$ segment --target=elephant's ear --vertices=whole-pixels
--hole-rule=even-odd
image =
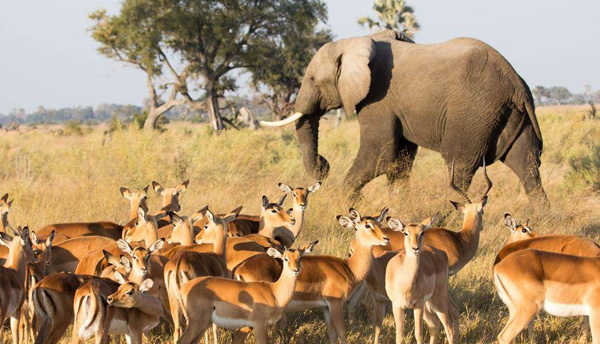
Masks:
[[[351,39],[344,42],[342,54],[338,57],[338,89],[344,110],[349,115],[354,113],[356,107],[367,95],[369,91],[371,80],[371,72],[369,65],[375,54],[375,43],[370,37],[364,37],[363,38]]]

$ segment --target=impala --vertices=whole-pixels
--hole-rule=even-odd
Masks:
[[[162,207],[167,209],[168,211],[177,212],[181,210],[180,200],[179,199],[182,192],[186,191],[189,184],[189,179],[174,187],[172,188],[165,188],[159,183],[155,181],[152,181],[152,187],[155,192],[161,197],[162,203]],[[170,218],[162,216],[164,217],[159,219],[158,224],[159,228],[170,224]]]
[[[76,290],[85,282],[94,277],[86,275],[79,275],[61,272],[48,275],[35,284],[32,290],[30,298],[34,309],[37,322],[38,332],[35,340],[35,344],[55,344],[59,342],[69,326],[73,321],[74,316],[73,309],[73,303]]]
[[[37,263],[28,263],[26,277],[24,288],[24,299],[21,311],[21,316],[19,330],[19,337],[21,342],[29,343],[29,336],[33,330],[32,325],[35,320],[35,316],[32,302],[31,301],[31,292],[34,285],[46,275],[46,268],[50,263],[52,259],[52,245],[55,234],[53,231],[46,240],[39,240],[35,232],[30,232],[30,238],[34,254],[37,256]]]
[[[494,283],[500,297],[509,309],[509,320],[498,336],[499,343],[512,343],[516,337],[530,322],[533,316],[543,309],[549,314],[557,316],[589,316],[589,320],[594,344],[600,343],[600,304],[596,301],[600,300],[600,258],[585,257],[528,249],[513,252],[493,267]]]
[[[179,291],[182,285],[191,280],[198,277],[205,276],[227,277],[229,276],[226,264],[226,253],[227,225],[237,217],[237,213],[230,213],[223,218],[214,216],[211,211],[207,209],[205,213],[207,222],[206,220],[203,230],[207,232],[211,232],[214,239],[213,252],[201,252],[180,250],[174,254],[165,267],[164,272],[164,277],[167,287],[169,298],[170,309],[174,324],[174,342],[177,342],[181,334],[182,316],[181,303],[179,299]],[[216,342],[216,331],[213,331],[215,335]]]
[[[26,278],[26,265],[31,262],[36,262],[37,258],[33,251],[32,244],[29,235],[29,230],[27,226],[22,231],[20,227],[16,231],[18,235],[12,237],[6,233],[0,231],[0,244],[9,247],[9,254],[6,262],[3,267],[0,267],[0,285],[2,285],[2,297],[0,297],[0,324],[4,324],[7,318],[10,317],[11,328],[13,343],[18,343],[18,332],[21,308],[23,300],[25,280]],[[3,330],[4,326],[0,326],[0,338],[3,342]]]
[[[93,278],[83,283],[75,292],[74,309],[75,323],[73,327],[73,343],[82,343],[92,337],[96,336],[96,343],[107,343],[110,335],[122,334],[126,335],[128,343],[142,344],[142,334],[147,332],[159,323],[159,318],[162,312],[162,306],[157,297],[144,293],[151,288],[153,283],[151,279],[146,279],[139,285],[125,280],[119,273],[115,271],[115,277],[118,282],[102,278]]]
[[[294,188],[286,184],[280,183],[278,184],[281,190],[287,194],[292,196],[292,207],[289,215],[295,219],[295,223],[291,228],[285,227],[279,227],[273,230],[272,237],[276,239],[287,247],[290,247],[295,241],[300,234],[304,224],[305,215],[308,204],[308,196],[312,193],[316,192],[320,187],[322,183],[318,182],[307,188],[301,187]]]
[[[160,210],[157,214],[151,215],[141,207],[138,210],[138,214],[136,218],[124,226],[122,233],[122,239],[128,242],[134,242],[143,241],[148,248],[159,239],[158,234],[158,220],[167,214],[167,206]]]
[[[295,250],[287,250],[283,253],[271,247],[267,252],[272,256],[283,260],[283,270],[279,279],[275,283],[253,282],[244,282],[215,277],[205,277],[197,278],[185,284],[180,290],[182,307],[187,320],[187,324],[178,343],[183,344],[198,342],[212,322],[227,329],[235,329],[243,327],[254,327],[257,344],[264,344],[268,343],[267,330],[269,325],[273,325],[280,319],[285,307],[290,301],[294,292],[294,287],[301,271],[302,248]]]
[[[346,336],[343,311],[343,304],[363,281],[370,270],[374,258],[373,253],[373,246],[383,246],[389,244],[389,238],[382,232],[380,222],[388,211],[386,207],[377,217],[363,217],[354,209],[350,209],[353,218],[345,216],[338,216],[338,220],[342,226],[355,229],[356,239],[356,248],[352,256],[345,259],[324,255],[306,256],[303,261],[303,269],[297,282],[293,298],[286,310],[302,310],[314,308],[322,308],[324,313],[328,328],[330,343],[336,343],[338,338],[345,344]],[[265,258],[254,258],[236,269],[236,278],[245,281],[263,281],[268,280],[277,274],[277,266],[273,264],[266,265],[260,269],[250,268],[244,268],[245,264],[257,266],[258,261]]]
[[[0,198],[0,231],[6,233],[10,226],[8,222],[8,214],[12,205],[13,201],[14,200],[8,201],[9,194],[6,194]]]
[[[138,209],[143,208],[146,212],[148,211],[147,200],[147,194],[149,185],[140,191],[131,191],[126,187],[121,187],[120,190],[121,193],[124,198],[130,201],[130,215],[129,220],[135,219],[138,215]]]
[[[505,212],[504,219],[504,224],[508,227],[510,231],[510,235],[506,243],[507,244],[527,239],[538,236],[538,234],[529,228],[529,220],[527,220],[521,224],[517,224],[516,219],[509,214]]]
[[[458,312],[448,293],[448,278],[449,274],[448,261],[445,252],[424,244],[424,233],[431,228],[433,222],[435,218],[427,219],[420,224],[412,223],[404,226],[400,220],[392,219],[389,222],[391,228],[400,231],[405,237],[405,250],[399,253],[388,262],[385,277],[385,289],[389,298],[392,302],[396,329],[396,344],[402,343],[405,317],[405,309],[412,308],[414,312],[416,342],[421,344],[423,339],[422,322],[424,318],[430,329],[430,342],[435,343],[439,332],[440,322],[443,326],[449,343],[452,344],[458,336]]]

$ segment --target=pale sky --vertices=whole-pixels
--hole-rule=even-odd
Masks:
[[[96,51],[97,44],[91,39],[86,29],[92,24],[86,15],[99,8],[105,8],[111,13],[117,13],[120,4],[119,0],[1,0],[0,6],[0,113],[7,113],[14,108],[24,108],[29,112],[41,105],[47,108],[55,108],[75,106],[95,106],[102,103],[139,104],[147,97],[144,75],[138,71],[102,57]],[[555,0],[408,0],[408,4],[413,6],[422,30],[415,36],[418,43],[437,43],[456,37],[474,37],[487,42],[502,53],[531,87],[540,84],[546,86],[558,85],[567,87],[573,92],[582,92],[585,84],[590,84],[593,89],[600,89],[600,32],[598,22],[600,11],[600,0],[559,1]],[[327,0],[329,12],[329,25],[338,39],[369,34],[368,30],[359,26],[356,21],[359,16],[372,15],[372,0]]]

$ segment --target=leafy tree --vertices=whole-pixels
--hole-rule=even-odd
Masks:
[[[568,100],[572,97],[572,95],[569,90],[565,87],[562,87],[554,86],[548,89],[548,96],[549,98],[554,100],[560,105],[566,104]]]
[[[281,34],[252,49],[249,64],[255,65],[251,70],[253,87],[261,93],[259,101],[269,108],[275,120],[281,119],[292,110],[296,94],[300,88],[303,75],[312,57],[321,46],[334,38],[329,30],[316,27],[321,23],[327,23],[327,13],[325,4],[320,0],[299,0],[282,4],[286,8],[282,11],[285,16],[282,21]]]
[[[157,26],[157,12],[154,5],[147,1],[125,1],[118,16],[108,16],[105,10],[98,10],[89,16],[94,22],[91,31],[92,38],[99,43],[98,52],[103,55],[114,60],[130,65],[143,71],[146,75],[146,83],[149,94],[148,115],[144,124],[144,129],[155,129],[158,118],[172,107],[183,103],[183,99],[176,99],[180,89],[185,86],[186,72],[180,75],[176,74],[169,81],[162,78],[164,69],[172,66],[164,51],[163,36]],[[160,93],[171,89],[165,101]]]
[[[367,25],[371,30],[375,27],[382,29],[396,29],[405,32],[408,37],[413,38],[414,34],[418,31],[420,27],[414,15],[414,11],[412,7],[406,5],[405,0],[375,0],[373,8],[377,15],[378,19],[373,19],[366,16],[358,18],[358,23],[363,26]]]
[[[537,85],[532,91],[538,105],[541,105],[543,97],[546,97],[548,93],[548,90],[544,87],[540,85]]]

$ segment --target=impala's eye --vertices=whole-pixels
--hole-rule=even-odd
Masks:
[[[208,229],[208,225],[206,225],[208,224],[204,225],[204,229],[207,230]]]
[[[288,262],[290,260],[287,258],[288,257],[284,258],[284,261]]]
[[[527,233],[527,229],[523,228],[522,231],[522,233]]]
[[[408,236],[408,232],[404,232],[402,233],[406,236]]]
[[[279,212],[275,209],[272,209],[271,212],[275,214],[275,213]]]
[[[133,290],[133,289],[129,291],[128,290],[127,295],[132,295],[134,291]]]

